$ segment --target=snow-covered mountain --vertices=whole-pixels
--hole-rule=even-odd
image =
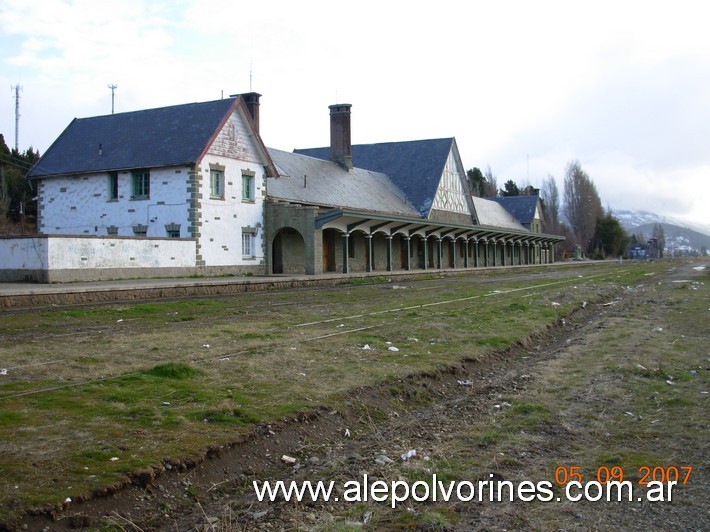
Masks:
[[[662,225],[666,241],[666,247],[670,249],[695,250],[710,249],[710,228],[691,224],[667,217],[644,211],[635,211],[619,210],[612,212],[627,232],[637,235],[642,234],[648,239],[652,234],[655,223]]]
[[[710,225],[704,226],[700,224],[691,224],[675,219],[645,211],[614,210],[613,214],[622,224],[628,230],[647,225],[652,225],[657,223],[671,225],[687,229],[710,236]]]

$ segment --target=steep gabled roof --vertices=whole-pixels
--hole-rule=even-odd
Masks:
[[[374,212],[418,216],[418,212],[391,181],[387,175],[356,167],[351,171],[347,171],[336,163],[299,154],[268,148],[270,156],[274,162],[279,175],[279,179],[270,179],[267,184],[269,198],[327,207],[344,207]]]
[[[136,168],[145,168],[188,164],[197,162],[215,134],[237,106],[238,97],[213,101],[188,104],[87,118],[74,119],[31,170],[27,177],[32,178]]]
[[[454,138],[352,145],[352,166],[385,174],[404,192],[407,198],[416,208],[419,215],[428,216],[429,211],[454,141]],[[293,150],[296,153],[325,160],[330,159],[330,147],[323,148],[303,149]]]
[[[514,216],[517,221],[523,224],[530,224],[534,221],[539,197],[536,195],[523,195],[521,196],[507,196],[487,198],[501,205]]]

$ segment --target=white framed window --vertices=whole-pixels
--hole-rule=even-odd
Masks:
[[[254,258],[254,235],[251,233],[242,232],[242,254],[243,258]]]
[[[142,171],[138,172],[133,172],[133,190],[132,199],[149,199],[150,193],[150,172],[146,171]]]
[[[217,169],[210,169],[210,198],[215,199],[224,199],[225,195],[225,190],[224,171]]]
[[[255,198],[255,177],[254,172],[242,171],[242,201],[247,202],[254,202]]]

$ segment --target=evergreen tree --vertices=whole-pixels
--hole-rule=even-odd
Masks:
[[[39,160],[39,153],[30,148],[22,154],[14,149],[10,150],[5,142],[4,136],[0,133],[0,234],[4,234],[33,231],[33,226],[36,215],[36,201],[32,183],[28,181],[25,177],[32,165]]]
[[[504,185],[504,189],[501,189],[499,193],[500,196],[519,196],[520,192],[519,188],[516,183],[512,180],[508,180]]]
[[[630,242],[630,238],[622,226],[618,219],[614,217],[610,210],[597,220],[594,239],[597,252],[603,257],[610,256],[617,257],[625,254]]]
[[[472,194],[478,197],[482,197],[485,191],[486,187],[486,179],[480,169],[475,167],[467,171],[467,174],[471,188]]]

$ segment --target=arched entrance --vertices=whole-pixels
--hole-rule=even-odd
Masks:
[[[329,229],[324,229],[322,238],[323,244],[323,272],[334,272],[338,271],[338,260],[337,256],[338,250],[342,248],[342,241],[341,232],[335,229]]]
[[[290,227],[286,227],[279,230],[274,237],[272,244],[272,272],[275,274],[306,274],[305,242],[303,237],[297,230]]]

